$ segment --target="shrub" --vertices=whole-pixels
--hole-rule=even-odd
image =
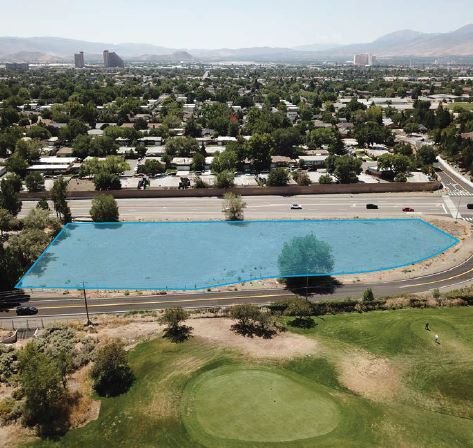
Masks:
[[[93,385],[93,389],[101,396],[109,397],[119,395],[127,391],[132,385],[134,378],[132,371],[128,363],[127,354],[124,348],[124,344],[119,340],[115,339],[108,342],[97,349],[95,361],[90,373]]]
[[[283,168],[275,168],[269,172],[267,183],[268,186],[286,186],[289,180],[289,175],[287,170]]]
[[[371,288],[369,288],[364,291],[362,299],[363,299],[363,302],[370,302],[374,301],[375,298],[373,292]]]
[[[21,417],[22,413],[21,408],[21,404],[14,399],[9,397],[0,400],[0,423],[4,425],[11,423],[17,420]]]
[[[233,172],[226,170],[217,174],[215,182],[216,187],[219,188],[226,188],[224,189],[230,188],[234,186],[234,176]]]

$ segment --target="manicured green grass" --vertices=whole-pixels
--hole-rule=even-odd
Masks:
[[[231,439],[248,442],[283,442],[311,438],[329,433],[337,427],[340,420],[340,414],[337,403],[330,395],[330,391],[297,375],[291,375],[283,370],[279,372],[259,368],[252,369],[230,366],[207,372],[187,387],[183,406],[186,425],[197,438],[203,433],[212,436],[216,439]]]
[[[473,371],[473,307],[429,310],[409,310],[326,316],[311,330],[294,330],[318,341],[321,349],[312,355],[290,360],[266,361],[250,359],[228,348],[219,348],[196,339],[180,344],[172,344],[160,338],[141,344],[130,353],[130,361],[137,379],[131,390],[123,396],[103,400],[99,419],[80,429],[71,431],[60,440],[33,443],[34,447],[116,447],[237,448],[388,447],[473,447],[473,414],[472,409]],[[341,373],[341,359],[349,365],[352,357],[361,353],[382,359],[395,366],[399,375],[399,390],[392,399],[375,398],[369,399],[347,388]],[[441,345],[435,344],[433,337],[439,333]],[[432,332],[423,329],[426,322],[430,324]]]

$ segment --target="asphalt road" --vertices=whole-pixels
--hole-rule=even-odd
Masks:
[[[271,219],[337,217],[341,218],[366,217],[391,217],[406,216],[401,210],[405,207],[413,208],[416,215],[442,215],[446,216],[450,214],[441,195],[429,193],[421,194],[403,194],[324,195],[296,196],[287,197],[275,196],[243,197],[247,205],[245,212],[245,219]],[[142,221],[151,220],[193,220],[222,219],[222,199],[215,197],[211,198],[120,199],[118,201],[120,216],[122,220]],[[74,217],[88,217],[91,204],[91,200],[70,200],[69,204]],[[24,202],[21,215],[25,215],[32,208],[36,206],[36,202]],[[373,203],[379,206],[379,210],[366,210],[367,203]],[[296,202],[302,206],[303,210],[291,210],[290,205]]]
[[[396,217],[410,215],[456,216],[457,211],[467,220],[473,219],[473,211],[466,209],[466,204],[473,201],[473,189],[449,173],[442,172],[439,176],[446,189],[439,194],[426,193],[304,196],[282,197],[278,196],[246,197],[245,219],[272,219],[337,217],[341,218],[364,217]],[[90,314],[113,313],[123,313],[131,311],[161,309],[178,305],[187,308],[226,306],[243,303],[254,303],[263,304],[294,297],[294,292],[282,288],[276,289],[223,292],[177,293],[162,295],[149,295],[114,297],[88,300]],[[218,198],[170,198],[166,199],[128,199],[118,200],[121,220],[198,220],[222,218],[222,200]],[[380,297],[403,293],[416,293],[430,291],[437,288],[443,291],[457,289],[472,281],[473,269],[473,256],[465,262],[447,271],[407,280],[386,283],[358,284],[338,286],[331,294],[317,294],[311,296],[312,300],[333,299],[352,297],[360,297],[366,288],[372,288],[376,296]],[[33,293],[29,304],[38,307],[39,313],[34,318],[79,316],[85,314],[83,295],[78,293],[66,295],[42,293],[38,291]],[[87,217],[91,205],[90,200],[74,200],[69,202],[74,217]],[[36,202],[24,202],[22,216],[35,206]],[[15,316],[15,311],[0,312],[0,319],[10,319]],[[366,203],[378,204],[379,210],[366,210]],[[401,211],[405,206],[415,209],[415,214],[406,214]],[[289,210],[292,203],[299,203],[304,210]],[[297,293],[304,295],[303,289]]]

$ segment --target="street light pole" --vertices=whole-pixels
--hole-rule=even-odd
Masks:
[[[89,316],[87,299],[85,287],[84,282],[82,282],[83,284],[83,292],[85,307],[87,317],[87,321],[86,326],[91,326],[92,324],[92,323]]]

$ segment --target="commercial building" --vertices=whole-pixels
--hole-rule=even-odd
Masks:
[[[29,64],[27,63],[6,63],[5,66],[6,69],[16,71],[29,70]]]
[[[124,68],[124,61],[114,52],[110,52],[106,49],[103,53],[104,65],[105,68]]]
[[[355,66],[372,66],[376,64],[376,56],[366,53],[364,54],[358,54],[354,55],[354,59],[353,62]]]
[[[85,66],[84,57],[84,53],[81,51],[80,53],[76,53],[74,56],[75,68],[84,68]]]

